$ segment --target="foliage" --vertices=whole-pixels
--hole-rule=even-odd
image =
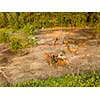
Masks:
[[[8,42],[9,39],[9,35],[6,31],[6,29],[0,29],[0,43],[3,42]]]
[[[29,23],[23,27],[22,31],[26,33],[28,35],[32,35],[35,29],[34,25],[30,25]]]
[[[10,49],[13,51],[15,51],[19,49],[25,48],[31,46],[36,46],[37,44],[37,40],[34,39],[33,41],[32,37],[34,36],[30,35],[29,36],[24,33],[14,33],[12,34],[14,35],[10,36]]]
[[[46,80],[32,80],[27,82],[19,83],[15,85],[12,86],[21,87],[59,87],[57,86],[62,87],[99,87],[100,85],[100,72],[92,72],[90,73],[83,73],[79,75],[66,75],[62,77],[56,78],[49,78]]]
[[[31,40],[33,39],[28,40],[28,43],[27,42],[27,37],[30,37],[28,36],[33,35],[39,33],[38,30],[42,28],[55,27],[83,27],[85,26],[94,27],[94,29],[97,41],[100,35],[100,13],[98,12],[1,12],[0,15],[0,42],[8,42],[9,40],[9,34],[12,33],[10,34],[20,31],[22,34],[25,33],[25,37],[22,41],[22,39],[17,39],[21,41],[21,43],[16,43],[16,45],[15,46],[13,42],[18,42],[16,38],[15,41],[10,39],[11,48],[14,49],[20,48],[27,47],[28,44],[31,45],[32,46],[37,44],[36,40]],[[10,32],[7,31],[10,30]],[[3,27],[3,31],[2,29]],[[23,47],[20,47],[21,46]]]
[[[33,37],[33,35],[29,35],[31,36],[28,36],[28,42],[30,46],[36,46],[38,43],[36,39],[32,39]]]
[[[47,27],[53,27],[60,26],[61,27],[65,26],[63,27],[70,26],[79,27],[83,27],[88,25],[89,26],[94,26],[94,24],[98,22],[99,20],[100,22],[100,13],[98,12],[85,12],[87,13],[83,12],[4,12],[2,13],[1,11],[0,16],[0,27],[11,27],[16,29],[23,28],[27,29],[28,30],[41,29],[42,27],[46,28]],[[30,32],[31,34],[31,31]]]
[[[36,46],[38,44],[37,40],[33,39],[35,40],[31,39],[29,41],[29,45],[32,46]]]
[[[98,44],[98,40],[100,36],[100,22],[98,22],[95,26],[94,28],[95,36],[97,40],[96,45]]]
[[[15,51],[22,48],[21,41],[17,36],[14,36],[10,38],[10,49],[13,51]]]

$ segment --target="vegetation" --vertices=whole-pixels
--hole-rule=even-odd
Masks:
[[[96,40],[96,47],[98,44],[98,40],[100,37],[100,22],[98,22],[94,27],[95,36]]]
[[[4,29],[0,29],[0,43],[4,42],[8,42],[9,38],[9,34],[7,33],[5,27]]]
[[[62,77],[56,78],[49,78],[46,80],[34,80],[26,82],[15,84],[17,85],[13,85],[13,86],[20,87],[50,87],[48,86],[53,87],[59,87],[57,86],[64,87],[99,87],[100,85],[100,72],[92,72],[90,73],[82,73],[79,75],[74,75],[76,74],[70,75],[66,75]]]
[[[31,46],[33,46],[37,45],[37,42],[34,38],[33,40],[31,35],[28,35],[28,37],[25,33],[21,34],[19,33],[17,33],[11,36],[9,41],[10,45],[9,46],[12,51],[17,51],[19,49],[25,48]]]
[[[12,28],[16,30],[21,29],[19,28],[23,28],[26,29],[26,28],[28,29],[24,31],[26,31],[32,29],[30,30],[34,31],[34,29],[41,29],[42,27],[46,28],[47,27],[53,27],[60,26],[65,27],[69,26],[76,27],[93,26],[98,22],[100,21],[100,13],[98,12],[92,12],[94,13],[90,12],[13,12],[7,13],[9,12],[2,12],[4,13],[0,13],[0,26],[1,28],[4,27]]]
[[[100,36],[100,13],[98,12],[1,12],[0,15],[0,43],[4,42],[9,44],[9,48],[13,51],[17,51],[19,49],[37,45],[37,40],[31,38],[36,34],[38,34],[38,30],[43,28],[62,27],[89,27],[94,28],[95,35],[97,40],[97,43],[95,44],[98,44],[98,40]],[[97,73],[83,73],[79,75],[66,75],[62,77],[58,78],[50,78],[46,80],[36,80],[38,81],[33,80],[28,82],[19,83],[13,86],[100,86],[100,74],[99,72]]]
[[[1,42],[5,42],[9,43],[10,41],[10,46],[11,50],[16,50],[22,48],[24,48],[30,45],[35,45],[38,43],[32,39],[28,41],[31,43],[27,43],[27,41],[26,37],[30,37],[30,36],[38,33],[38,29],[50,27],[86,27],[84,26],[93,27],[94,29],[94,33],[95,31],[97,41],[98,41],[100,30],[100,13],[98,12],[1,12],[0,15],[0,44]],[[19,33],[19,32],[23,35],[24,33],[24,40],[21,39],[17,36],[15,35],[14,37],[14,33]],[[12,36],[13,34],[13,38]],[[19,42],[20,40],[20,44]]]

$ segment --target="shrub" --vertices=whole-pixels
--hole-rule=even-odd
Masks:
[[[10,39],[10,48],[12,51],[16,51],[18,49],[22,48],[21,41],[17,36],[12,36]]]
[[[30,25],[29,23],[23,27],[22,31],[26,33],[28,35],[32,35],[35,29],[33,25]]]
[[[12,51],[16,51],[16,50],[28,47],[32,46],[36,46],[37,44],[37,40],[31,38],[34,37],[32,35],[28,36],[24,34],[26,33],[14,33],[10,38],[10,48]]]
[[[6,31],[6,29],[0,29],[0,43],[3,42],[7,42],[9,39],[9,35]]]

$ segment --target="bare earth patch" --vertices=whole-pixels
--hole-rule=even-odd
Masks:
[[[16,83],[25,81],[30,80],[46,79],[49,77],[58,77],[67,74],[78,74],[85,71],[87,72],[90,71],[100,71],[100,46],[95,47],[95,42],[94,36],[90,35],[86,31],[72,30],[73,31],[66,30],[68,31],[63,30],[49,31],[49,32],[45,30],[46,31],[41,32],[41,34],[35,36],[37,39],[39,44],[38,45],[38,46],[30,48],[27,48],[21,52],[21,54],[17,56],[8,50],[4,49],[7,47],[3,47],[2,43],[0,46],[0,85],[14,84]],[[65,54],[68,59],[70,62],[70,66],[62,67],[60,66],[56,68],[52,66],[52,67],[49,66],[45,59],[44,54],[47,52],[53,52],[58,53],[61,51],[64,50],[66,54]],[[67,40],[76,40],[76,41],[81,43],[86,42],[86,45],[82,46],[78,46],[77,43],[75,44],[70,43],[70,45],[74,45],[77,50],[77,54],[74,55],[68,51],[66,46],[62,44],[62,41],[64,37]],[[57,45],[53,45],[55,36],[56,37],[60,38],[59,39],[57,42]]]

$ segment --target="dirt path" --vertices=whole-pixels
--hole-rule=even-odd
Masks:
[[[2,57],[4,57],[5,54],[5,58],[4,59],[2,59],[0,58],[1,63],[0,64],[0,85],[5,84],[5,85],[12,84],[25,81],[35,79],[33,80],[42,79],[47,79],[49,76],[54,77],[58,77],[66,74],[70,74],[74,73],[78,74],[84,71],[91,71],[95,70],[96,71],[100,71],[100,46],[96,47],[94,42],[87,42],[87,45],[83,46],[78,46],[74,44],[70,44],[70,45],[74,45],[77,50],[78,50],[76,55],[72,56],[74,55],[68,51],[66,46],[62,44],[62,41],[65,36],[65,38],[66,40],[75,39],[79,41],[93,41],[93,36],[91,36],[85,32],[76,30],[72,31],[64,31],[58,30],[60,31],[55,30],[57,31],[43,31],[42,34],[36,35],[35,37],[37,38],[39,45],[35,47],[29,48],[27,48],[23,51],[27,51],[29,52],[28,54],[23,56],[19,56],[7,55],[9,53],[2,53],[2,49],[0,55]],[[44,53],[49,52],[53,52],[58,53],[63,50],[66,52],[66,56],[70,62],[70,66],[62,67],[54,68],[56,67],[50,67],[46,61],[44,55]],[[53,44],[55,36],[56,37],[60,38],[59,39],[57,43],[58,44],[54,46]],[[6,58],[7,56],[8,58],[7,60]],[[2,62],[3,61],[5,62]]]

